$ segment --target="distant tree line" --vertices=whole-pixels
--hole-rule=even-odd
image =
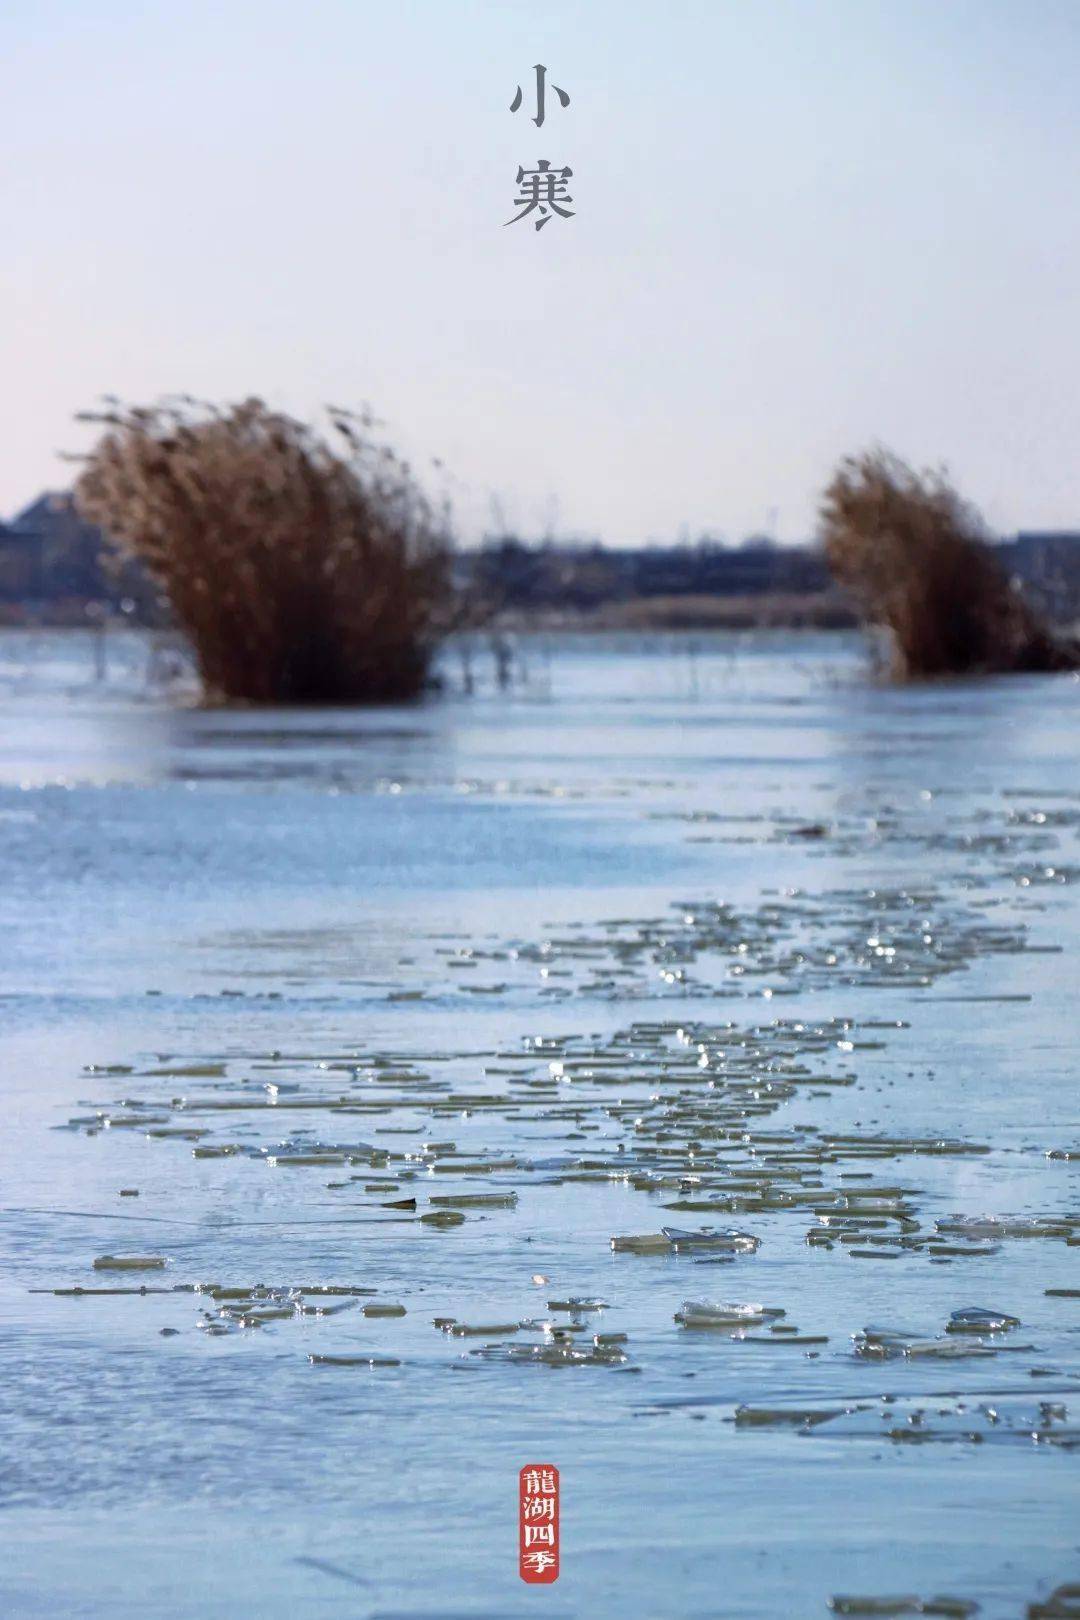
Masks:
[[[661,597],[725,597],[773,594],[810,594],[826,591],[831,583],[823,558],[812,548],[783,546],[757,536],[735,548],[708,539],[695,544],[610,547],[595,543],[526,543],[514,537],[489,539],[475,552],[458,553],[459,580],[497,610],[566,610],[588,612],[615,602]]]

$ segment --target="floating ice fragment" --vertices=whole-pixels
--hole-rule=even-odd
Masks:
[[[685,1327],[741,1328],[751,1325],[760,1325],[768,1318],[782,1315],[783,1311],[766,1309],[762,1304],[736,1304],[701,1301],[685,1301],[673,1318]]]
[[[105,1288],[87,1288],[78,1285],[70,1288],[46,1289],[30,1289],[29,1293],[42,1293],[60,1297],[140,1296],[165,1294],[175,1292],[178,1288],[151,1287],[144,1284],[140,1286]]]
[[[976,1217],[959,1215],[935,1221],[936,1228],[940,1232],[978,1238],[1027,1237],[1068,1237],[1074,1229],[1072,1221],[1056,1220],[1050,1217],[1002,1217],[986,1215]]]
[[[568,1343],[552,1343],[540,1345],[488,1345],[470,1353],[485,1360],[499,1360],[560,1368],[591,1366],[622,1366],[629,1359],[617,1344],[595,1344],[591,1347],[577,1347]]]
[[[862,1359],[873,1360],[884,1360],[897,1358],[903,1355],[908,1344],[919,1340],[918,1333],[910,1330],[888,1327],[866,1326],[861,1333],[853,1334],[854,1354]]]
[[[503,1193],[480,1193],[432,1196],[430,1200],[432,1205],[448,1209],[459,1209],[489,1207],[495,1208],[512,1207],[517,1203],[517,1192],[510,1191]]]
[[[902,1354],[909,1359],[959,1359],[965,1357],[989,1357],[996,1353],[993,1347],[983,1344],[981,1340],[972,1339],[968,1342],[941,1340],[918,1341],[905,1344]]]
[[[829,1608],[838,1615],[867,1617],[934,1616],[946,1620],[963,1620],[977,1613],[979,1606],[976,1602],[947,1596],[940,1596],[924,1599],[911,1595],[881,1597],[847,1596],[832,1596],[829,1600]]]
[[[830,1421],[837,1415],[835,1408],[826,1410],[806,1408],[771,1408],[756,1406],[739,1406],[735,1409],[734,1420],[736,1427],[775,1427],[790,1426],[808,1428]]]
[[[741,1343],[806,1346],[825,1344],[829,1342],[827,1335],[812,1335],[798,1334],[796,1329],[785,1330],[785,1336],[770,1336],[739,1333],[731,1336]]]
[[[167,1263],[165,1257],[153,1256],[118,1256],[104,1255],[93,1259],[93,1270],[152,1270],[163,1269]]]
[[[266,1162],[270,1167],[298,1167],[324,1165],[339,1165],[347,1162],[344,1153],[320,1152],[306,1154],[297,1153],[268,1155]]]
[[[323,1317],[334,1315],[356,1308],[358,1301],[354,1299],[344,1299],[332,1304],[317,1301],[313,1303],[299,1302],[296,1308],[299,1314],[303,1315]]]
[[[666,1227],[661,1230],[674,1249],[717,1249],[729,1252],[755,1252],[761,1241],[749,1234],[734,1230],[716,1231],[709,1229],[694,1231]]]
[[[313,1353],[307,1358],[312,1366],[351,1366],[372,1368],[401,1366],[399,1358],[376,1356],[317,1354]]]
[[[249,1327],[256,1327],[270,1321],[292,1319],[297,1313],[294,1305],[278,1305],[260,1306],[240,1310],[223,1306],[220,1315],[240,1321],[241,1325]]]
[[[621,1236],[613,1236],[610,1241],[612,1250],[616,1252],[649,1253],[671,1252],[671,1243],[669,1238],[663,1232],[650,1234]]]
[[[519,1330],[519,1322],[495,1324],[468,1324],[456,1321],[449,1324],[444,1330],[453,1336],[483,1336],[492,1337],[516,1334]]]
[[[952,1312],[946,1327],[946,1333],[970,1333],[977,1334],[1007,1331],[1020,1325],[1019,1319],[1006,1313],[989,1309],[976,1307],[968,1307]]]

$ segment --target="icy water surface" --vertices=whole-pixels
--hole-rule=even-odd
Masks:
[[[146,644],[115,642],[101,682],[78,636],[0,638],[0,853],[3,1271],[0,1610],[15,1616],[646,1616],[794,1620],[833,1613],[1052,1617],[1080,1613],[1077,1469],[1080,1462],[1080,1109],[1076,1081],[1080,683],[1049,677],[885,691],[866,684],[853,640],[803,634],[525,643],[523,685],[497,696],[479,660],[477,693],[385,713],[199,713],[146,684]],[[562,1577],[553,1589],[517,1580],[516,1471],[534,1460],[562,1470]]]

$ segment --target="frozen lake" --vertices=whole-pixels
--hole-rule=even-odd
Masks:
[[[3,1076],[0,1607],[14,1617],[498,1617],[534,1614],[799,1620],[828,1612],[829,1599],[952,1598],[923,1612],[1012,1620],[1080,1574],[1080,1102],[1076,1060],[1080,861],[1080,681],[1050,676],[890,690],[868,683],[855,638],[801,633],[541,639],[521,643],[519,682],[496,694],[481,648],[476,693],[383,712],[200,712],[147,681],[148,644],[118,637],[98,681],[88,636],[7,632],[0,639],[0,1067]],[[517,1470],[539,1460],[562,1470],[562,1576],[543,1596],[517,1579]]]

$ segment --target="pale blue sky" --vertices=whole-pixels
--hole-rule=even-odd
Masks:
[[[67,476],[54,453],[83,443],[70,416],[106,390],[137,401],[171,390],[224,398],[256,392],[305,414],[322,402],[370,401],[411,455],[444,458],[464,533],[479,532],[495,494],[520,530],[595,533],[617,543],[708,528],[737,538],[777,513],[781,538],[810,532],[816,492],[839,454],[878,438],[916,461],[944,461],[997,527],[1080,525],[1080,0],[474,0],[184,0],[4,0],[0,21],[2,177],[0,514]],[[571,164],[576,218],[508,228],[518,162]],[[573,98],[538,130],[508,103],[539,60]]]

